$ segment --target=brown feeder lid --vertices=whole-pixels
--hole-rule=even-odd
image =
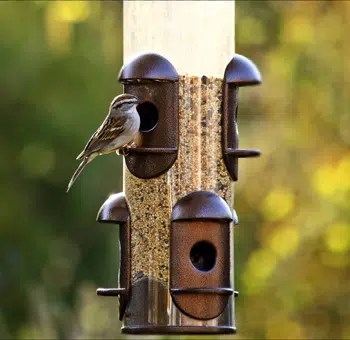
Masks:
[[[151,80],[170,81],[174,82],[178,81],[178,73],[174,67],[167,59],[160,55],[155,53],[148,53],[137,56],[125,65],[123,67],[120,72],[119,77],[119,81],[123,83],[124,81],[133,80]]]
[[[118,193],[110,196],[104,203],[101,207],[97,215],[97,221],[101,223],[123,223],[127,222],[130,218],[130,213],[126,199],[124,193]]]
[[[208,219],[215,220],[222,220],[233,221],[233,215],[231,210],[226,201],[216,194],[212,192],[206,191],[197,191],[189,194],[179,200],[175,205],[173,209],[171,217],[171,221],[188,220]]]
[[[261,75],[256,65],[249,59],[239,54],[235,54],[225,69],[224,80],[225,83],[233,83],[239,86],[243,86],[256,85],[261,83],[262,81]]]

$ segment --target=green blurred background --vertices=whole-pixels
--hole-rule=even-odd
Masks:
[[[117,227],[98,225],[95,221],[97,211],[107,196],[122,189],[122,159],[112,155],[101,157],[87,168],[67,196],[65,189],[76,164],[75,157],[105,116],[109,101],[122,90],[116,80],[122,61],[122,2],[0,1],[0,146],[1,153],[0,240],[0,338],[32,339],[45,338],[120,338],[120,324],[117,320],[117,300],[96,297],[95,290],[98,286],[114,286],[117,276]],[[260,159],[240,160],[240,177],[235,187],[235,207],[241,222],[235,233],[235,286],[240,292],[236,307],[238,334],[234,337],[262,339],[350,338],[350,148],[350,62],[350,1],[236,1],[236,51],[254,60],[263,74],[263,86],[241,89],[239,117],[241,147],[259,147],[264,153]]]

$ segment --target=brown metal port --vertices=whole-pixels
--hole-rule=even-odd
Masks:
[[[180,310],[187,315],[197,319],[206,320],[214,318],[223,312],[228,302],[229,296],[233,294],[230,277],[231,273],[230,252],[230,229],[232,225],[233,217],[231,210],[225,201],[215,193],[204,191],[199,191],[191,193],[179,200],[173,209],[171,220],[170,243],[170,291],[173,301]]]
[[[222,136],[222,140],[223,156],[225,164],[230,175],[233,180],[237,182],[238,176],[238,158],[256,157],[260,156],[260,150],[254,149],[238,149],[238,126],[237,122],[238,100],[238,87],[256,85],[261,83],[261,76],[259,70],[252,61],[242,55],[236,54],[227,66],[224,74],[223,105]]]
[[[141,122],[139,133],[135,141],[137,147],[129,149],[125,159],[126,165],[129,171],[136,177],[147,179],[159,176],[170,168],[176,160],[178,151],[178,116],[179,112],[178,107],[178,75],[174,67],[166,58],[154,53],[147,53],[137,57],[123,67],[119,76],[119,81],[124,84],[124,92],[135,95],[144,101],[137,108],[140,116]]]
[[[119,319],[122,320],[124,316],[130,298],[131,282],[131,241],[130,218],[130,212],[127,201],[123,193],[119,193],[110,196],[101,207],[97,216],[97,222],[104,223],[119,224],[120,259],[119,276],[119,288],[97,288],[97,295],[106,296],[119,296]]]

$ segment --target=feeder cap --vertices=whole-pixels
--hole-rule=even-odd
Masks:
[[[225,83],[232,83],[238,86],[243,86],[256,85],[261,83],[262,81],[261,75],[257,67],[251,60],[244,56],[237,54],[236,53],[225,69],[224,80]]]
[[[124,82],[136,80],[148,80],[169,81],[173,82],[178,81],[179,76],[174,66],[164,57],[158,54],[154,53],[146,53],[137,56],[125,65],[122,68],[119,75],[119,81],[123,83]]]
[[[226,201],[216,194],[212,192],[206,191],[197,191],[189,194],[179,200],[175,205],[173,209],[171,217],[171,221],[188,220],[198,220],[203,219],[220,220],[233,221],[233,215],[231,210]]]
[[[104,202],[99,211],[97,215],[97,221],[103,223],[123,223],[127,222],[130,218],[130,213],[127,201],[125,197],[124,193],[119,193],[117,194],[113,194]]]

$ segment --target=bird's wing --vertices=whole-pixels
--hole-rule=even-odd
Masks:
[[[104,148],[107,145],[114,140],[119,136],[125,131],[125,124],[128,116],[118,116],[118,117],[108,115],[104,121],[101,125],[92,136],[86,145],[83,151],[78,155],[77,159],[81,159],[89,155],[94,152],[98,152]]]

